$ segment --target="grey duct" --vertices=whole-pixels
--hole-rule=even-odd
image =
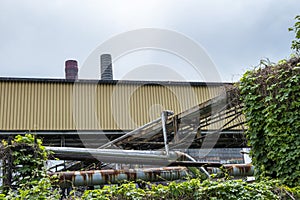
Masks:
[[[168,165],[174,162],[179,158],[184,160],[195,161],[194,159],[187,154],[177,151],[169,151],[168,156],[165,151],[155,151],[133,150],[107,149],[78,148],[68,147],[44,147],[48,150],[54,152],[54,157],[65,160],[77,160],[96,159],[102,162],[109,163],[115,163],[134,164],[157,165]]]

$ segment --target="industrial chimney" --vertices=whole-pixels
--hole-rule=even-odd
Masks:
[[[101,61],[101,80],[113,80],[112,67],[112,59],[110,54],[102,54],[100,59]]]
[[[76,80],[78,77],[78,65],[76,60],[66,60],[65,63],[65,76],[67,80]]]

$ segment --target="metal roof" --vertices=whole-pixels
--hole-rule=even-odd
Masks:
[[[227,85],[227,84],[231,85],[233,83],[227,82],[203,82],[183,81],[154,81],[124,80],[108,80],[88,79],[80,79],[74,80],[55,78],[32,78],[12,77],[0,77],[0,81],[7,81],[12,82],[10,81],[21,82],[33,82],[54,83],[79,83],[100,84],[118,84],[123,83],[121,84],[148,85],[181,85],[202,86],[220,86]]]

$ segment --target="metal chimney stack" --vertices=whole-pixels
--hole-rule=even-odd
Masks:
[[[110,54],[102,54],[100,59],[101,61],[101,80],[113,80],[112,67],[112,59]]]
[[[67,80],[76,80],[78,77],[78,64],[76,60],[66,60],[65,63],[65,76]]]

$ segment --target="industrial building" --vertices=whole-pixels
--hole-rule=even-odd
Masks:
[[[239,103],[228,104],[228,96],[221,98],[231,84],[225,83],[179,82],[155,81],[123,81],[113,80],[111,59],[110,55],[101,55],[101,61],[102,65],[101,69],[100,80],[84,80],[78,79],[78,70],[77,62],[73,60],[66,61],[65,65],[66,79],[12,78],[0,78],[0,135],[1,139],[18,134],[33,133],[43,138],[45,145],[55,147],[82,147],[97,148],[105,145],[111,141],[116,145],[124,149],[150,150],[163,148],[165,144],[162,132],[161,117],[162,112],[167,110],[173,112],[166,118],[167,138],[170,148],[178,149],[182,147],[179,143],[171,145],[177,141],[184,141],[185,133],[194,132],[190,143],[182,149],[195,153],[199,149],[204,148],[205,137],[210,134],[214,135],[218,134],[217,139],[210,148],[232,148],[232,158],[228,156],[227,160],[233,159],[242,160],[242,155],[235,156],[240,149],[247,146],[243,133],[244,129],[243,123],[244,121]],[[211,160],[217,161],[221,158],[215,158],[221,153],[214,149],[211,153]],[[123,136],[135,130],[139,134],[133,135]],[[175,137],[177,133],[182,136],[181,140]],[[148,136],[144,137],[146,132]]]

